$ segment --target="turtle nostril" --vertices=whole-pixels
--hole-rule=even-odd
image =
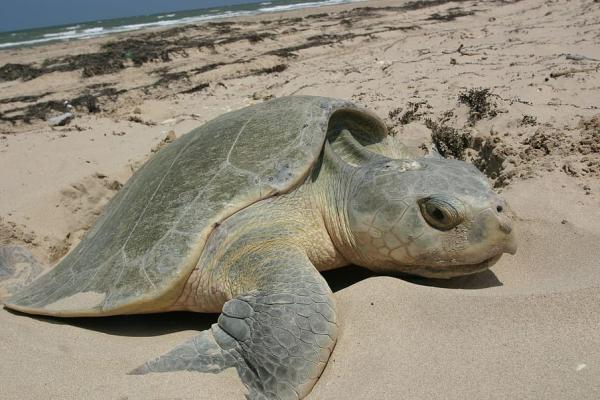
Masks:
[[[500,205],[499,204],[496,208],[496,209],[498,213],[502,213],[503,211],[503,207]]]
[[[500,223],[499,227],[501,231],[507,234],[510,234],[512,231],[512,227],[509,221],[504,221]]]

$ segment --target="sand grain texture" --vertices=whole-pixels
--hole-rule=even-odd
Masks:
[[[308,399],[600,399],[600,179],[600,33],[600,6],[593,1],[449,2],[408,2],[383,0],[279,14],[236,19],[233,23],[200,25],[177,30],[153,31],[25,49],[0,51],[0,66],[10,62],[42,67],[43,60],[101,52],[105,43],[138,38],[169,54],[168,60],[156,59],[126,63],[121,70],[85,77],[81,69],[49,72],[29,80],[0,81],[0,243],[24,245],[49,266],[76,245],[115,191],[157,148],[215,116],[270,98],[294,94],[323,95],[351,99],[377,112],[414,151],[431,142],[432,133],[440,135],[451,150],[479,165],[506,197],[514,212],[521,245],[516,256],[505,256],[489,272],[447,281],[375,276],[352,269],[328,274],[343,321],[342,332],[329,364]],[[242,399],[245,391],[233,370],[217,375],[183,372],[130,377],[125,373],[210,326],[217,318],[186,313],[70,320],[35,318],[0,310],[1,399]],[[45,120],[60,113],[65,99],[74,103],[76,117],[68,126],[51,128]],[[480,109],[458,100],[468,89],[488,89]],[[39,96],[38,100],[14,99],[20,96]]]

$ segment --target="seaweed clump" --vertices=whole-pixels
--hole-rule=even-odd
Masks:
[[[422,106],[430,107],[424,100],[419,102],[408,102],[406,107],[406,111],[402,114],[403,108],[398,108],[394,109],[388,113],[388,116],[394,125],[406,125],[414,121],[420,120],[424,113],[420,111]]]
[[[577,146],[580,153],[585,155],[593,153],[600,153],[600,114],[594,116],[589,119],[582,119],[578,126],[581,130],[581,138]]]
[[[400,124],[405,125],[417,120],[419,120],[422,115],[419,111],[421,107],[427,103],[423,102],[416,102],[418,103],[409,102],[407,106],[408,110],[401,116],[400,120]]]
[[[522,119],[519,122],[519,126],[533,126],[537,125],[537,119],[535,116],[529,115],[523,115]]]
[[[54,112],[64,113],[73,111],[73,109],[85,111],[89,113],[96,113],[102,111],[98,100],[104,97],[112,99],[126,91],[113,88],[106,88],[94,93],[88,92],[74,98],[66,100],[50,100],[12,109],[7,111],[2,115],[0,115],[0,120],[15,123],[19,121],[30,123],[34,120],[45,120]]]
[[[450,22],[455,20],[460,17],[475,15],[475,11],[466,11],[458,7],[450,8],[446,13],[434,13],[430,15],[431,16],[426,19],[431,20],[445,22]]]
[[[460,93],[458,97],[458,101],[468,106],[469,108],[469,122],[472,126],[478,121],[484,118],[494,118],[498,113],[496,104],[489,99],[493,96],[489,88],[478,88],[476,89],[470,89],[467,91]]]
[[[289,67],[285,64],[277,64],[276,66],[261,69],[257,71],[256,72],[260,74],[266,74],[279,73],[284,71]]]
[[[466,155],[466,151],[471,145],[473,141],[472,135],[468,132],[459,130],[452,127],[435,122],[429,119],[426,119],[425,124],[431,131],[431,137],[434,144],[440,155],[446,158],[451,158],[465,160]]]
[[[254,76],[268,74],[279,73],[284,71],[288,68],[288,64],[278,64],[271,67],[267,67],[258,69],[254,69],[250,71],[247,73],[236,76],[236,78],[241,78],[249,76]]]
[[[473,137],[471,133],[467,130],[460,130],[446,125],[442,122],[438,123],[428,119],[424,122],[431,131],[431,135],[432,141],[441,156],[445,158],[452,158],[470,162],[478,169],[492,180],[495,187],[502,187],[508,185],[515,171],[510,169],[505,169],[505,161],[511,156],[515,156],[515,151],[504,143],[498,137],[491,138]]]
[[[413,1],[409,1],[402,6],[397,8],[401,8],[404,11],[411,11],[443,5],[452,2],[459,2],[457,3],[468,1],[466,0],[417,0]]]
[[[24,81],[30,80],[35,78],[45,73],[39,69],[27,64],[8,63],[0,67],[0,81],[11,81],[20,79]]]
[[[210,86],[209,83],[200,83],[200,84],[188,89],[181,92],[186,94],[193,93],[204,90]]]

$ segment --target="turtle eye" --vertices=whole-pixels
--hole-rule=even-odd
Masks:
[[[444,231],[452,229],[461,223],[464,219],[464,206],[459,200],[451,197],[438,195],[439,196],[431,196],[419,200],[419,204],[421,212],[426,222],[434,228]]]

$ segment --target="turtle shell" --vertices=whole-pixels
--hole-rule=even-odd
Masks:
[[[381,141],[382,122],[347,101],[319,97],[296,96],[280,98],[225,114],[184,135],[156,154],[139,169],[106,207],[103,213],[82,241],[50,271],[7,301],[7,307],[28,313],[65,316],[93,316],[164,311],[179,295],[188,276],[197,264],[207,239],[217,224],[241,209],[262,199],[289,191],[301,184],[316,164],[328,131],[335,125],[337,131],[344,126],[344,120],[357,131],[369,132],[368,124],[375,124],[380,136],[371,142]],[[346,117],[331,118],[334,114]]]

